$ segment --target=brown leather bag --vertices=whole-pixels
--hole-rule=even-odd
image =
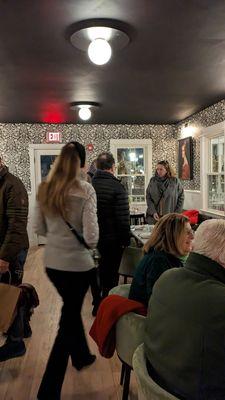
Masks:
[[[21,289],[18,287],[14,286],[10,284],[11,280],[11,275],[9,272],[9,284],[0,282],[0,332],[6,332],[10,326],[15,316],[17,310],[17,306],[21,293]]]

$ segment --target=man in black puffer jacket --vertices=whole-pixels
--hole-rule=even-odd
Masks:
[[[104,152],[99,155],[97,159],[97,171],[92,179],[92,183],[97,195],[97,209],[99,228],[99,239],[98,248],[101,255],[101,259],[99,265],[101,292],[102,290],[102,297],[106,297],[110,289],[118,284],[118,271],[124,247],[129,245],[130,239],[130,229],[129,208],[128,195],[122,184],[120,182],[114,175],[115,171],[115,161],[111,153]]]

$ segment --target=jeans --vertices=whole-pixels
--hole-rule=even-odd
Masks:
[[[47,365],[38,393],[38,399],[51,400],[59,400],[62,386],[69,358],[71,356],[72,363],[75,368],[83,365],[90,355],[90,353],[86,339],[81,316],[81,310],[84,298],[90,284],[92,270],[81,272],[73,272],[57,270],[46,268],[47,275],[57,290],[63,301],[58,332],[49,357]]]
[[[28,249],[22,249],[18,254],[13,263],[10,263],[9,269],[11,274],[11,284],[17,286],[21,284],[22,283],[24,268],[24,266],[26,259],[28,251]],[[10,274],[6,273],[2,275],[1,282],[8,283],[9,283],[9,275]]]

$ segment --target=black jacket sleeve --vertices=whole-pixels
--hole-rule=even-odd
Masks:
[[[123,246],[128,246],[130,242],[130,217],[129,208],[128,195],[122,184],[119,184],[118,187],[116,194],[115,205],[115,214],[117,231],[117,235],[119,243]]]

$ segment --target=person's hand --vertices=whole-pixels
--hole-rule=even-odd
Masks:
[[[155,213],[154,212],[153,217],[157,222],[159,220],[159,216],[158,213]]]
[[[0,259],[0,273],[4,273],[8,271],[9,269],[9,262],[8,262],[4,260]]]

